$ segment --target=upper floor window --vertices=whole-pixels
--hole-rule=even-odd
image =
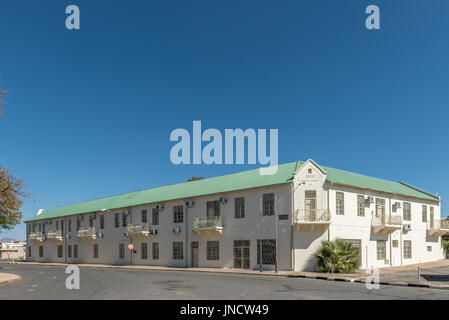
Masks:
[[[104,215],[100,215],[100,229],[104,229]]]
[[[376,198],[376,214],[375,212],[376,217],[384,218],[385,216],[385,199]]]
[[[126,213],[122,213],[122,227],[127,227],[127,225],[128,215]]]
[[[213,201],[207,201],[207,217],[215,217],[220,216],[220,202],[217,200]]]
[[[422,205],[422,222],[427,222],[427,207],[426,205]]]
[[[147,210],[142,210],[141,213],[141,221],[142,223],[146,223],[147,221]]]
[[[71,232],[71,225],[72,221],[70,218],[68,221],[68,232]]]
[[[357,215],[360,216],[365,216],[365,211],[364,196],[362,195],[357,195]]]
[[[336,192],[336,214],[340,215],[344,215],[344,193],[342,192]]]
[[[120,225],[119,217],[119,213],[115,213],[114,217],[115,225],[114,223],[115,228],[118,228]]]
[[[154,226],[159,225],[159,211],[155,209],[152,209],[152,225]]]
[[[174,223],[183,223],[183,207],[182,205],[180,206],[175,206],[173,207],[173,211]]]
[[[244,218],[245,216],[245,212],[244,208],[245,204],[245,200],[244,197],[234,198],[235,204],[235,218]]]
[[[77,231],[80,230],[81,224],[81,217],[79,217],[81,216],[77,217],[76,224]]]
[[[271,194],[263,194],[263,214],[264,216],[269,215],[274,215],[274,193],[269,193]]]
[[[403,205],[403,220],[411,221],[411,204],[407,202],[404,202]]]

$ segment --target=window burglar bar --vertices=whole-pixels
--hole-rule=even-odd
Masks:
[[[392,216],[373,217],[373,221],[372,224],[373,226],[392,225],[402,225],[402,220],[403,222],[402,216],[398,215],[390,215]]]
[[[127,227],[127,231],[131,233],[141,232],[145,231],[149,231],[149,227],[148,223],[140,223],[136,224],[129,224]]]
[[[295,221],[296,223],[307,222],[329,222],[330,220],[330,211],[327,209],[297,209],[295,213]]]
[[[196,218],[194,218],[193,227],[194,229],[212,227],[222,227],[222,217],[218,216],[214,217]]]

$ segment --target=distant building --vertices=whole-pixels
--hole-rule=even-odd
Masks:
[[[0,260],[4,259],[8,259],[23,260],[26,258],[26,241],[18,241],[16,242],[6,242],[0,243]]]

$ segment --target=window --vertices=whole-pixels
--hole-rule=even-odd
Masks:
[[[72,257],[72,246],[70,245],[68,245],[67,250],[67,257],[70,258]]]
[[[77,217],[76,224],[76,230],[79,231],[81,226],[81,217]]]
[[[376,209],[375,213],[376,217],[385,218],[385,199],[376,198]]]
[[[360,216],[365,216],[365,212],[364,197],[363,195],[357,195],[357,215]]]
[[[245,213],[244,208],[245,204],[244,197],[234,198],[235,204],[235,218],[243,218],[245,217]]]
[[[217,200],[213,201],[208,201],[207,204],[207,217],[215,217],[220,216],[220,202]]]
[[[73,248],[73,256],[74,258],[78,258],[78,245],[74,245]]]
[[[154,260],[158,260],[159,258],[159,242],[158,244],[157,242],[152,244],[152,259]]]
[[[288,220],[289,219],[289,215],[287,214],[281,214],[283,215],[278,215],[279,220]]]
[[[99,255],[98,250],[98,244],[93,244],[93,256],[94,258],[98,258],[98,253]]]
[[[148,255],[147,256],[148,247],[147,243],[142,243],[141,246],[141,259],[146,260]]]
[[[403,205],[403,220],[411,221],[411,204],[407,202],[404,202]]]
[[[427,252],[432,252],[432,246],[427,246]]]
[[[265,216],[270,215],[274,215],[274,193],[269,193],[271,194],[264,194],[263,197],[263,215]]]
[[[127,227],[127,225],[128,215],[126,213],[122,213],[122,227]]]
[[[68,221],[68,232],[71,232],[71,225],[72,221],[70,218]]]
[[[426,205],[422,205],[422,222],[427,222],[427,207]]]
[[[31,246],[28,246],[28,257],[31,257],[32,256],[31,251]]]
[[[56,221],[56,226],[55,230],[59,230],[59,221]]]
[[[104,215],[100,215],[100,229],[104,229]]]
[[[393,240],[392,242],[392,246],[395,248],[398,248],[398,240]]]
[[[412,257],[412,244],[411,240],[404,240],[404,259],[411,259]]]
[[[93,217],[89,217],[89,227],[91,227],[91,229],[94,225],[94,220],[93,222],[94,218]]]
[[[152,225],[154,226],[159,225],[159,211],[155,209],[152,209]]]
[[[207,241],[207,260],[219,260],[219,241]]]
[[[39,246],[39,257],[41,257],[42,258],[44,254],[43,250],[43,246]]]
[[[344,193],[342,192],[336,192],[336,214],[340,215],[344,215]]]
[[[124,244],[119,244],[119,259],[125,259],[125,248]]]
[[[58,258],[62,258],[63,254],[63,247],[62,245],[58,245],[57,248],[57,256]]]
[[[115,213],[114,219],[115,223],[114,226],[115,224],[115,228],[118,228],[120,224],[119,219],[119,213]]]
[[[234,240],[234,268],[240,268],[249,269],[250,267],[250,241],[248,240]]]
[[[274,239],[263,239],[262,242],[262,248],[260,248],[260,241],[258,238],[257,243],[257,263],[260,264],[260,253],[262,250],[262,264],[270,265],[274,265],[276,260],[276,240]]]
[[[309,175],[310,174],[312,173],[312,169],[310,167],[308,170]]]
[[[141,213],[141,223],[147,223],[147,210],[142,210]]]
[[[377,260],[385,260],[386,258],[386,240],[377,240]]]
[[[174,205],[173,210],[174,223],[183,223],[183,206],[175,206]]]
[[[173,259],[175,260],[179,260],[183,259],[183,242],[173,242]]]

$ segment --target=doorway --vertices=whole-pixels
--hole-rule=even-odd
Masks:
[[[198,259],[199,243],[195,241],[193,242],[191,242],[191,253],[192,257],[191,263],[191,267],[198,267],[199,263],[198,264]]]
[[[243,269],[249,269],[250,267],[250,241],[248,240],[235,240],[234,243],[234,268]]]

